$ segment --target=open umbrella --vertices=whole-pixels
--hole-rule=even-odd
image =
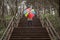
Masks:
[[[25,10],[24,9],[24,13],[25,17],[30,18],[30,19],[34,17],[34,14],[36,14],[34,9],[29,8]]]

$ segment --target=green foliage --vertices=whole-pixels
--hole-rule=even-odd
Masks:
[[[13,17],[9,15],[4,17],[6,18],[5,19],[8,21]]]
[[[2,24],[0,22],[0,39],[6,29],[6,27]],[[11,21],[12,16],[8,16],[10,15],[6,16],[5,15],[6,22],[8,26],[10,19]]]
[[[41,15],[44,21],[47,16],[48,18],[54,27],[57,32],[59,33],[60,27],[60,18],[58,16],[50,14],[43,14]]]
[[[56,30],[60,30],[60,18],[56,16],[49,16],[49,20],[51,21],[53,25]]]
[[[49,16],[51,14],[41,14],[42,19],[45,20],[45,18]]]
[[[0,26],[0,39],[3,34],[6,28],[2,23]]]

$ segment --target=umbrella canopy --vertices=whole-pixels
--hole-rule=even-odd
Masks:
[[[30,13],[36,14],[35,10],[30,8],[29,8],[25,10],[24,9],[24,14],[28,13],[32,12]]]
[[[34,9],[29,8],[25,10],[24,9],[24,13],[25,17],[30,18],[30,19],[34,17],[34,14],[36,14]]]

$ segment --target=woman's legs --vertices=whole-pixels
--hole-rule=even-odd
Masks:
[[[32,26],[32,20],[29,20],[28,22],[28,26]]]

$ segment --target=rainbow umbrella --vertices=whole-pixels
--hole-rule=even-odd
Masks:
[[[29,8],[25,10],[24,9],[24,13],[25,17],[30,18],[31,18],[35,15],[33,14],[36,14],[34,9]]]

